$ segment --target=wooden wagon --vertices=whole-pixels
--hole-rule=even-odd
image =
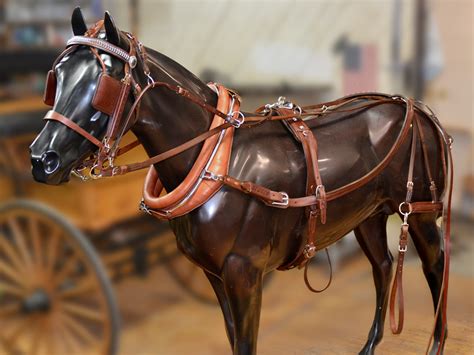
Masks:
[[[174,238],[167,226],[138,211],[144,173],[89,183],[76,180],[64,186],[54,187],[34,183],[31,177],[28,147],[43,125],[44,106],[38,98],[0,105],[0,353],[4,351],[8,354],[64,354],[69,353],[114,354],[117,350],[119,327],[119,315],[111,284],[132,273],[145,274],[150,266],[163,263],[179,283],[195,296],[209,302],[214,299],[207,282],[197,268],[183,259],[176,250]],[[129,157],[135,161],[142,158],[144,153],[138,150]]]

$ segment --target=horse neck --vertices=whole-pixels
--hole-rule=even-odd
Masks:
[[[138,119],[132,130],[139,140],[150,157],[168,150],[193,138],[209,129],[212,118],[211,114],[190,101],[162,87],[151,90],[142,100]],[[182,66],[161,54],[149,50],[149,59],[148,63],[153,80],[181,86],[211,105],[215,106],[217,102],[217,96],[210,88]],[[155,165],[165,189],[170,191],[177,187],[190,171],[203,145],[198,145],[177,156]],[[146,82],[146,78],[142,78],[141,83]]]

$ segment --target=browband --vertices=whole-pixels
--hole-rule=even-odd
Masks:
[[[137,58],[121,48],[114,45],[104,40],[98,38],[94,38],[83,36],[75,36],[67,41],[67,46],[80,45],[84,45],[102,50],[124,61],[129,64],[131,68],[135,67],[137,63]]]

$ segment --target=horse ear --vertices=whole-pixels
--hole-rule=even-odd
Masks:
[[[114,21],[112,17],[108,11],[106,11],[105,14],[104,19],[104,23],[106,34],[107,40],[112,44],[117,45],[115,46],[120,46],[120,33],[116,26]]]
[[[87,30],[87,26],[83,17],[80,7],[76,7],[73,12],[72,15],[71,20],[72,28],[74,35],[84,35]]]

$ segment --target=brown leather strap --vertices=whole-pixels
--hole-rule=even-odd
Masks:
[[[379,174],[388,164],[404,142],[409,130],[414,117],[413,100],[410,98],[405,100],[407,106],[403,125],[400,133],[391,149],[385,157],[377,166],[364,176],[351,183],[337,189],[327,192],[327,201],[333,200],[353,191],[369,182]]]
[[[68,118],[57,112],[50,109],[46,114],[44,118],[46,120],[52,120],[57,121],[63,124],[82,136],[101,149],[105,148],[101,141],[100,141],[82,128],[74,122]]]
[[[404,311],[404,299],[402,283],[404,256],[407,249],[408,233],[409,224],[407,223],[408,217],[412,212],[412,208],[411,201],[413,193],[413,177],[417,143],[418,142],[417,138],[416,119],[414,119],[412,126],[412,136],[407,183],[406,187],[407,191],[404,203],[399,206],[400,212],[404,214],[404,221],[401,227],[401,231],[399,240],[398,257],[397,261],[396,274],[393,281],[390,299],[390,320],[391,330],[393,334],[400,334],[403,329]],[[395,302],[396,298],[398,302],[398,326],[395,316]],[[409,211],[403,211],[401,206],[407,206]]]
[[[429,164],[428,151],[426,144],[424,133],[422,126],[420,122],[416,121],[416,125],[415,127],[419,133],[421,146],[422,147],[423,159],[425,166],[425,170],[428,176],[428,177],[430,184],[429,188],[432,197],[432,201],[434,202],[438,200],[437,192],[437,188],[432,176],[430,162]]]
[[[121,175],[142,169],[158,163],[165,160],[177,155],[187,150],[204,141],[208,138],[220,132],[224,129],[228,128],[232,126],[230,123],[225,123],[198,136],[178,146],[153,157],[146,160],[138,163],[134,163],[126,165],[118,166],[114,168],[108,168],[104,169],[102,176],[112,176]]]
[[[437,320],[441,311],[442,323],[442,327],[440,341],[438,345],[437,355],[442,352],[445,339],[447,324],[447,310],[449,279],[451,240],[451,207],[453,183],[454,168],[451,149],[452,138],[443,134],[444,142],[449,147],[447,150],[448,159],[447,164],[447,170],[449,167],[449,181],[447,182],[448,194],[443,207],[444,234],[443,238],[444,242],[444,260],[443,279],[441,287],[441,291],[439,296],[431,334],[427,345],[425,353],[429,353],[431,344],[434,338],[434,334],[436,330]]]
[[[141,144],[142,143],[138,140],[136,140],[124,146],[119,148],[116,154],[116,156],[119,156],[124,154],[130,151]]]
[[[131,89],[131,76],[127,75],[121,82],[122,82],[121,90],[119,94],[117,105],[115,107],[113,114],[110,118],[107,130],[106,137],[110,139],[117,140],[119,131],[122,127],[122,123],[124,109]]]
[[[394,144],[386,156],[378,165],[365,175],[353,182],[331,191],[326,192],[326,201],[331,201],[351,192],[369,182],[374,178],[386,167],[405,140],[413,120],[413,100],[407,99],[407,108],[402,129],[397,138]],[[296,198],[289,198],[287,204],[282,204],[285,200],[285,193],[273,191],[269,189],[260,186],[251,182],[246,181],[247,191],[259,191],[259,196],[255,195],[268,205],[276,206],[283,208],[291,207],[295,208],[300,207],[305,207],[318,204],[318,199],[315,195]],[[242,181],[229,176],[225,176],[223,182],[226,184],[245,193],[241,186]],[[227,184],[228,181],[232,181],[234,183]]]
[[[325,251],[328,263],[329,271],[329,278],[327,283],[324,287],[320,289],[316,289],[312,287],[311,283],[309,281],[307,273],[308,267],[310,263],[309,260],[306,264],[305,262],[304,271],[304,280],[307,287],[311,292],[316,293],[321,293],[323,292],[330,287],[331,283],[332,283],[333,275],[332,265],[330,257],[328,250],[328,248],[325,248]]]
[[[429,202],[423,201],[421,202],[412,202],[411,204],[412,208],[412,212],[410,213],[427,213],[439,211],[440,213],[443,209],[443,203],[441,202]]]
[[[391,330],[393,334],[400,334],[403,328],[404,320],[404,304],[402,276],[403,276],[403,265],[408,239],[408,224],[404,223],[401,228],[399,243],[399,251],[397,265],[396,275],[393,282],[391,291],[390,300],[390,322]],[[395,308],[396,298],[398,301],[398,325],[395,317]]]

